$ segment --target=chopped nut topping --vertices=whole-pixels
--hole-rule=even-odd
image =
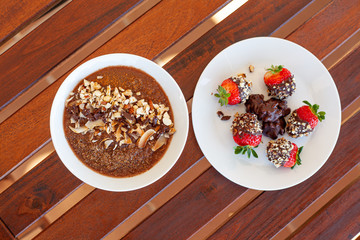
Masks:
[[[291,76],[283,82],[282,83],[271,86],[267,86],[269,96],[276,97],[280,99],[284,99],[293,94],[296,88],[296,85],[294,76]]]
[[[234,117],[233,123],[231,127],[232,132],[234,136],[237,134],[247,133],[255,135],[261,135],[262,133],[261,124],[257,118],[258,117],[254,114],[250,113],[244,113],[242,114],[236,113]]]
[[[287,122],[286,130],[289,135],[294,138],[296,138],[309,135],[313,130],[311,127],[311,125],[307,122],[300,119],[297,114],[294,110]]]
[[[254,66],[252,65],[249,66],[249,71],[252,72],[254,72]]]
[[[238,76],[234,76],[230,78],[238,85],[240,93],[241,103],[245,103],[247,99],[248,99],[251,92],[252,83],[251,80],[246,79],[246,74],[244,73],[240,73],[242,74],[238,74]]]
[[[269,161],[271,161],[277,168],[281,166],[285,166],[283,165],[289,160],[291,151],[292,151],[293,147],[292,143],[284,138],[280,138],[275,141],[273,140],[268,143],[267,148],[267,154]]]
[[[162,138],[168,137],[176,132],[174,125],[169,113],[170,108],[161,103],[155,104],[150,99],[148,103],[145,99],[137,99],[131,90],[118,87],[113,88],[109,85],[105,87],[96,82],[90,82],[84,79],[83,84],[79,85],[77,93],[72,93],[66,101],[66,107],[71,116],[69,128],[76,133],[83,134],[90,133],[90,140],[94,143],[99,142],[104,144],[105,149],[114,149],[124,144],[135,144],[139,138],[138,147],[143,148],[149,141],[154,146],[157,139]],[[161,140],[153,150],[155,151],[163,145],[167,141]],[[102,132],[106,132],[104,139],[100,139]],[[136,92],[136,96],[141,96],[141,92]],[[96,78],[101,79],[102,75]]]
[[[230,119],[232,117],[230,116],[225,116],[221,117],[222,122],[223,121],[226,121]]]

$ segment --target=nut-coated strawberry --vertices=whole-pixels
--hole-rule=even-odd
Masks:
[[[296,144],[289,141],[284,138],[278,138],[280,139],[270,141],[267,146],[267,154],[269,161],[271,161],[277,168],[281,166],[294,168],[295,165],[301,165],[301,163],[300,154],[303,148],[303,147],[298,148]]]
[[[239,146],[234,147],[235,154],[243,154],[247,153],[248,158],[252,155],[257,158],[258,156],[254,149],[260,144],[262,137],[262,133],[261,124],[257,118],[256,114],[248,113],[244,113],[242,114],[236,113],[234,119],[231,129],[232,129],[233,137],[234,140]]]
[[[309,135],[314,129],[317,125],[320,120],[320,122],[325,119],[325,115],[326,113],[322,111],[318,112],[319,107],[320,106],[316,104],[312,105],[307,101],[303,101],[306,105],[303,106],[293,111],[290,117],[287,122],[286,130],[287,132],[290,136],[295,138]]]
[[[245,74],[239,74],[238,76],[229,78],[224,80],[220,86],[218,86],[217,92],[219,92],[214,95],[219,98],[219,102],[221,106],[226,105],[234,105],[239,103],[243,103],[248,99],[251,89],[251,85],[252,85],[251,81],[250,81],[245,78]]]
[[[292,95],[296,88],[295,79],[291,72],[287,69],[282,66],[283,65],[276,66],[272,65],[270,68],[266,69],[267,71],[264,76],[264,81],[268,89],[269,96],[270,96],[276,97],[280,99],[284,99],[287,97]]]

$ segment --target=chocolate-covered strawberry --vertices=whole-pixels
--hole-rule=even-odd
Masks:
[[[280,139],[269,141],[269,142],[267,146],[267,154],[268,160],[272,162],[277,168],[282,166],[285,167],[289,167],[293,168],[296,164],[301,165],[300,153],[301,153],[303,147],[298,148],[296,144],[289,141],[284,138],[278,138]]]
[[[286,131],[290,136],[295,138],[309,135],[314,129],[318,123],[320,120],[320,122],[325,119],[325,115],[326,113],[322,111],[318,112],[320,106],[316,104],[312,105],[307,101],[303,101],[306,105],[303,106],[293,111],[290,117],[287,122]]]
[[[256,114],[248,113],[244,113],[242,114],[236,113],[232,124],[231,128],[233,135],[234,140],[239,146],[234,147],[235,154],[243,154],[247,153],[248,157],[252,155],[257,158],[258,156],[254,149],[260,144],[262,137],[262,133],[261,124],[257,118]]]
[[[245,74],[239,74],[238,76],[234,76],[224,80],[220,86],[218,86],[217,92],[219,92],[214,95],[219,98],[219,102],[221,106],[226,105],[234,105],[240,103],[244,103],[248,98],[251,91],[251,88],[252,84],[250,80],[247,80]]]
[[[277,66],[272,65],[270,68],[266,69],[267,71],[264,76],[264,81],[268,89],[269,96],[271,96],[276,97],[280,99],[284,99],[287,97],[292,95],[296,88],[295,80],[294,76],[289,70],[285,68],[281,65]]]

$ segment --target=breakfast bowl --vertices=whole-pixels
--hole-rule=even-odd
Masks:
[[[82,64],[69,74],[60,87],[57,92],[52,105],[50,117],[50,128],[52,140],[56,151],[60,159],[70,172],[82,181],[94,187],[105,190],[112,191],[129,191],[138,189],[146,186],[156,181],[166,174],[171,169],[178,159],[183,150],[187,138],[189,123],[188,111],[185,99],[179,87],[171,75],[158,65],[150,60],[136,55],[120,53],[114,53],[97,57]],[[177,131],[172,135],[165,152],[155,164],[145,171],[132,176],[112,176],[101,173],[91,168],[82,161],[74,151],[69,142],[66,134],[64,122],[65,109],[66,108],[71,95],[83,80],[85,85],[90,84],[84,79],[100,70],[117,66],[139,70],[154,79],[166,95],[172,110],[172,116],[174,129]],[[114,150],[117,146],[115,140],[110,140],[111,146]],[[126,149],[126,143],[123,147],[122,149]]]

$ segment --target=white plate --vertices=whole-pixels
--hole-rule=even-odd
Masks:
[[[58,90],[53,102],[50,119],[50,127],[52,140],[57,153],[64,164],[76,177],[88,184],[97,188],[112,191],[126,191],[138,189],[153,183],[167,173],[176,162],[180,155],[184,147],[187,137],[189,123],[187,105],[181,90],[173,78],[162,68],[153,62],[145,58],[139,56],[128,54],[109,54],[95,58],[84,63],[77,68],[67,77]],[[174,135],[172,140],[166,152],[160,161],[148,171],[136,176],[124,178],[107,177],[92,170],[83,164],[75,155],[71,149],[65,137],[63,126],[64,103],[69,94],[81,80],[96,71],[109,66],[121,66],[128,66],[140,69],[150,75],[160,84],[167,95],[173,110],[175,127],[177,131]]]
[[[340,129],[341,110],[339,96],[332,77],[324,66],[312,53],[300,46],[287,40],[269,37],[259,37],[241,41],[234,44],[225,49],[212,59],[203,72],[197,84],[194,95],[192,110],[193,124],[196,137],[202,151],[214,168],[231,181],[248,188],[260,190],[277,190],[287,188],[300,183],[308,178],[318,171],[328,158],[336,143]],[[230,129],[233,117],[228,121],[221,121],[216,114],[219,109],[227,115],[233,116],[236,112],[245,113],[245,108],[243,104],[235,106],[220,106],[218,99],[210,94],[216,92],[217,87],[225,79],[239,73],[247,73],[247,78],[253,81],[252,94],[263,94],[268,99],[266,87],[262,80],[266,69],[272,65],[283,65],[294,74],[297,88],[293,96],[287,98],[288,106],[293,110],[303,105],[302,100],[308,100],[311,104],[320,104],[320,110],[326,112],[326,119],[318,124],[313,133],[306,137],[295,139],[291,138],[285,132],[284,137],[300,146],[304,146],[301,156],[302,166],[296,166],[293,170],[289,168],[275,168],[272,163],[267,160],[266,153],[266,146],[270,138],[263,136],[263,142],[256,150],[259,156],[258,160],[253,157],[249,159],[244,155],[235,155],[233,148],[235,146]],[[248,68],[250,64],[255,65],[255,71],[250,74]]]

